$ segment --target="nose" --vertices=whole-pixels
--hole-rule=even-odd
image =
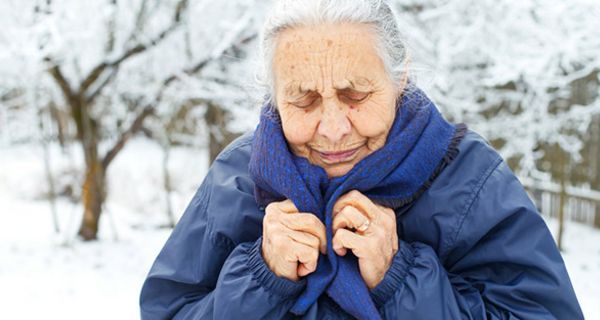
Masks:
[[[339,142],[347,134],[351,133],[351,124],[344,109],[340,106],[333,103],[328,105],[324,105],[323,112],[318,128],[318,133],[333,142]]]

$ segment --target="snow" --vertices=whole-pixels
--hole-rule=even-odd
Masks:
[[[147,139],[134,139],[118,157],[109,172],[109,199],[100,225],[99,242],[85,243],[75,238],[81,220],[82,206],[62,198],[56,204],[61,230],[60,234],[55,233],[49,203],[39,197],[46,192],[41,149],[34,146],[0,147],[0,282],[1,286],[0,295],[0,319],[27,319],[50,318],[75,319],[139,319],[138,298],[142,283],[152,263],[172,230],[160,227],[167,223],[162,186],[162,154],[159,145]],[[206,173],[207,157],[205,149],[173,148],[169,165],[175,190],[172,195],[173,210],[179,217]],[[64,154],[55,145],[51,150],[55,172],[63,172],[71,166],[81,165],[81,156],[75,151]]]
[[[28,202],[11,199],[0,199],[1,206],[4,217],[0,229],[0,254],[3,262],[0,268],[0,282],[2,286],[0,297],[3,306],[0,312],[0,318],[7,319],[83,319],[138,319],[138,294],[142,282],[154,257],[168,236],[170,230],[135,230],[126,224],[119,222],[120,232],[118,241],[105,235],[100,242],[82,243],[77,241],[67,244],[53,234],[48,206],[40,201]],[[74,210],[78,213],[82,210],[67,203],[60,203],[58,207],[68,215]],[[114,217],[122,214],[114,212]],[[103,229],[110,229],[104,224]]]
[[[194,1],[182,12],[179,23],[172,17],[181,1],[159,1],[152,4],[139,0],[109,2],[102,0],[84,1],[64,0],[45,3],[41,1],[0,1],[0,46],[8,48],[0,53],[0,145],[40,138],[37,122],[46,123],[45,136],[56,135],[48,107],[51,102],[63,113],[71,112],[63,99],[64,94],[48,71],[53,66],[59,68],[72,90],[88,88],[81,93],[95,101],[90,114],[98,120],[101,130],[114,136],[125,129],[146,105],[152,105],[158,119],[146,120],[145,127],[164,140],[176,134],[165,131],[182,106],[191,103],[199,106],[185,118],[189,122],[202,123],[205,101],[217,102],[234,117],[227,127],[236,132],[248,130],[258,114],[256,110],[265,93],[254,81],[254,73],[261,69],[257,41],[254,37],[261,28],[268,1],[245,0],[225,1]],[[412,63],[410,75],[435,100],[446,116],[457,122],[464,122],[491,141],[504,141],[499,151],[506,158],[519,159],[519,175],[550,181],[550,175],[538,168],[537,162],[544,155],[539,144],[557,144],[578,162],[584,144],[581,137],[588,129],[591,120],[600,113],[600,87],[597,80],[600,67],[600,39],[597,35],[600,25],[600,2],[596,0],[552,1],[540,6],[537,0],[512,1],[508,0],[467,0],[437,1],[394,0]],[[100,65],[114,63],[136,44],[148,44],[154,41],[155,45],[143,52],[124,60],[118,68],[107,67],[90,87],[83,86],[82,80]],[[73,123],[65,127],[68,138],[74,136]],[[197,72],[190,72],[205,61],[211,61]],[[179,136],[176,142],[186,142],[194,138]],[[171,30],[165,38],[158,40],[161,32]],[[583,80],[588,89],[576,89]]]
[[[573,222],[570,222],[565,225],[563,242],[564,248],[562,254],[564,260],[579,302],[584,313],[585,318],[591,320],[600,319],[600,288],[598,285],[600,282],[600,229],[595,229],[589,226]],[[558,230],[558,224],[556,219],[550,219],[545,216],[545,220],[555,238]]]
[[[599,87],[594,84],[600,64],[600,43],[598,39],[600,2],[592,0],[562,1],[545,1],[543,5],[537,0],[512,1],[508,0],[464,0],[438,1],[395,0],[403,24],[402,33],[407,39],[416,66],[414,73],[419,85],[428,93],[448,117],[457,122],[464,122],[489,140],[501,140],[505,142],[498,150],[504,158],[519,158],[520,174],[536,178],[545,176],[534,164],[544,154],[538,150],[538,143],[558,144],[578,162],[583,145],[579,136],[585,133],[592,118],[600,113]],[[577,83],[583,82],[589,85],[585,92],[576,91]],[[413,10],[403,10],[404,6]]]
[[[159,136],[179,109],[175,107],[188,104],[205,105],[207,101],[218,102],[222,108],[234,110],[251,106],[247,99],[251,91],[241,85],[251,82],[252,76],[248,69],[248,62],[230,50],[247,52],[254,42],[243,44],[239,42],[255,34],[263,5],[251,0],[221,1],[193,1],[180,15],[178,23],[173,15],[184,1],[164,1],[152,2],[138,0],[109,2],[102,0],[84,1],[64,0],[51,2],[39,1],[0,1],[0,28],[4,31],[0,35],[0,86],[0,142],[5,144],[37,138],[38,113],[47,114],[51,102],[60,111],[70,113],[64,90],[47,69],[55,66],[64,77],[70,90],[88,98],[91,116],[97,120],[101,132],[119,134],[147,105],[152,106],[160,122],[151,128],[147,120],[145,126]],[[149,48],[133,55],[125,54],[140,44]],[[83,79],[94,79],[92,70],[104,70],[89,86]],[[249,123],[236,117],[246,115],[231,112],[233,119],[244,124]],[[197,112],[187,116],[201,121],[203,113]],[[218,76],[208,74],[211,68],[218,70]],[[71,123],[67,128],[67,134],[74,130]],[[243,126],[237,132],[249,129]],[[197,65],[205,66],[196,70]]]
[[[183,132],[166,132],[171,120],[188,101],[217,101],[234,117],[227,125],[231,131],[241,132],[254,128],[264,93],[253,77],[260,68],[256,39],[243,44],[241,39],[252,39],[263,23],[267,0],[192,1],[176,24],[173,15],[180,1],[94,1],[64,0],[60,1],[0,1],[0,69],[0,295],[0,319],[54,318],[129,319],[138,318],[138,295],[144,277],[169,234],[167,212],[162,174],[163,148],[169,140],[192,147],[171,147],[168,166],[174,190],[170,193],[174,215],[181,215],[207,170],[207,156],[202,103],[185,117]],[[539,142],[557,143],[577,161],[583,144],[579,136],[586,131],[592,118],[600,113],[600,76],[596,71],[600,69],[600,4],[599,0],[552,1],[542,6],[538,0],[467,0],[437,1],[394,0],[412,59],[412,77],[436,101],[446,116],[458,122],[463,121],[487,138],[507,142],[499,151],[506,158],[521,156],[519,175],[537,179],[548,190],[556,189],[549,176],[534,165],[543,154],[538,149]],[[104,153],[146,104],[154,105],[157,116],[144,124],[163,145],[140,138],[133,139],[108,169],[109,193],[97,243],[83,243],[75,237],[81,218],[82,206],[63,196],[54,204],[61,233],[55,233],[44,167],[44,150],[34,143],[57,136],[48,106],[52,103],[63,113],[69,112],[60,89],[47,68],[57,65],[74,91],[78,89],[89,72],[102,63],[112,63],[137,44],[147,44],[172,27],[172,31],[151,48],[126,60],[117,68],[109,68],[83,93],[90,97],[101,87],[91,114],[98,117],[103,139],[100,150]],[[600,319],[600,230],[570,222],[566,228],[564,258],[587,319]],[[81,191],[82,157],[80,147],[74,144],[63,150],[50,144],[50,166],[59,192],[71,190],[75,200]],[[598,192],[569,186],[568,192],[589,199],[600,199]],[[588,78],[589,85],[582,102],[573,82]],[[187,72],[209,57],[212,62],[193,74]],[[72,122],[65,127],[67,138],[75,136]],[[551,230],[556,231],[556,221],[547,220]],[[178,79],[165,85],[170,77]]]
[[[0,279],[2,289],[0,293],[0,319],[27,319],[50,318],[73,319],[139,319],[138,299],[142,283],[153,261],[170,233],[170,229],[158,228],[167,222],[161,187],[161,149],[157,144],[146,139],[136,138],[120,154],[110,170],[110,191],[108,204],[100,226],[99,241],[88,243],[81,242],[74,237],[81,217],[81,206],[61,198],[56,204],[61,228],[61,234],[54,233],[50,208],[47,201],[39,198],[45,188],[41,149],[31,145],[0,147]],[[567,223],[565,231],[565,250],[563,254],[572,282],[587,319],[600,319],[600,286],[600,230],[576,223]],[[176,189],[173,193],[174,213],[181,214],[206,172],[206,151],[202,149],[174,148],[169,166]],[[64,153],[54,146],[50,149],[53,160],[53,169],[59,172],[82,162],[75,149]],[[556,221],[547,219],[550,231],[557,231]]]

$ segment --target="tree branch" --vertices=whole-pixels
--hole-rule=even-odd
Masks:
[[[72,89],[69,84],[67,79],[64,76],[58,64],[52,62],[50,58],[45,58],[45,61],[54,63],[53,65],[48,71],[53,78],[59,86],[66,100],[70,102],[74,98],[74,94]]]
[[[115,69],[111,69],[111,73],[105,77],[104,81],[95,88],[95,90],[86,97],[86,103],[91,104],[108,84],[112,82],[110,81],[116,76],[118,69],[119,68],[113,68]]]
[[[106,69],[108,67],[108,63],[104,62],[102,62],[92,70],[89,74],[83,81],[80,86],[80,90],[81,92],[85,92],[100,76]]]
[[[118,68],[120,64],[132,57],[141,53],[155,46],[161,42],[180,26],[182,13],[188,7],[188,0],[180,0],[176,6],[176,9],[173,18],[173,23],[167,28],[161,32],[156,37],[145,43],[140,43],[126,51],[118,58],[111,62],[103,62],[96,66],[82,82],[80,88],[80,92],[85,92],[101,75],[107,68]]]
[[[135,37],[137,33],[138,33],[142,30],[145,23],[147,6],[147,0],[142,0],[141,4],[135,19],[134,28],[130,35],[128,39],[125,43],[129,43],[134,40]]]
[[[171,75],[163,81],[163,83],[152,104],[145,107],[142,112],[138,115],[127,130],[122,133],[113,147],[106,154],[102,161],[102,165],[105,171],[116,156],[123,148],[129,139],[137,132],[142,129],[144,120],[155,112],[155,109],[162,99],[164,92],[172,82],[178,79],[178,75]],[[200,70],[209,63],[213,59],[207,58],[183,72],[188,73],[196,72]]]
[[[129,128],[121,134],[119,138],[115,144],[107,153],[104,157],[102,161],[102,166],[105,171],[116,156],[123,148],[129,139],[142,128],[144,120],[149,116],[154,113],[154,106],[148,106],[144,108],[144,109],[134,120]]]
[[[195,74],[199,72],[209,63],[215,60],[214,57],[210,56],[198,62],[194,65],[182,71],[187,75],[191,75]],[[237,43],[233,43],[226,49],[222,51],[225,52],[233,48],[239,44],[246,44],[258,36],[255,33],[241,40]],[[178,79],[178,76],[175,74],[170,76],[163,81],[163,88],[167,86],[172,82]],[[161,92],[162,94],[162,89]]]
[[[155,98],[153,103],[145,107],[142,112],[138,115],[127,130],[122,133],[115,144],[107,153],[103,159],[102,164],[104,169],[106,170],[110,164],[132,136],[143,128],[143,123],[146,118],[151,115],[154,114],[156,106],[158,106],[162,100],[164,92],[172,82],[177,80],[178,76],[175,74],[165,78]],[[189,75],[194,74],[200,71],[209,63],[215,60],[214,56],[209,56],[192,66],[184,70],[184,73]],[[253,34],[237,42],[233,42],[230,46],[223,50],[223,53],[239,44],[246,44],[258,35]],[[187,1],[181,1],[178,7],[178,12],[184,8],[187,4]],[[176,13],[176,21],[179,21],[180,13]],[[180,4],[185,3],[183,6]]]

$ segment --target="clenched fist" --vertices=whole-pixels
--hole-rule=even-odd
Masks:
[[[332,246],[337,255],[344,256],[349,248],[357,258],[361,275],[368,288],[372,289],[380,283],[391,265],[394,255],[399,251],[399,243],[394,210],[376,204],[357,190],[353,190],[339,198],[334,206]]]
[[[291,200],[286,200],[279,202],[272,202],[266,208],[263,223],[262,255],[269,268],[278,276],[296,281],[316,270],[319,252],[326,254],[326,239],[325,226],[316,216],[310,213],[300,213]]]

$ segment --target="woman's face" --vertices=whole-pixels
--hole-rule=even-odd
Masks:
[[[292,153],[307,158],[309,162],[324,168],[329,177],[343,176],[358,162],[384,145],[395,116],[395,104],[401,88],[397,88],[389,77],[376,50],[373,33],[367,24],[338,24],[294,28],[283,31],[278,39],[274,57],[273,68],[275,83],[275,99],[282,122],[283,131]]]

